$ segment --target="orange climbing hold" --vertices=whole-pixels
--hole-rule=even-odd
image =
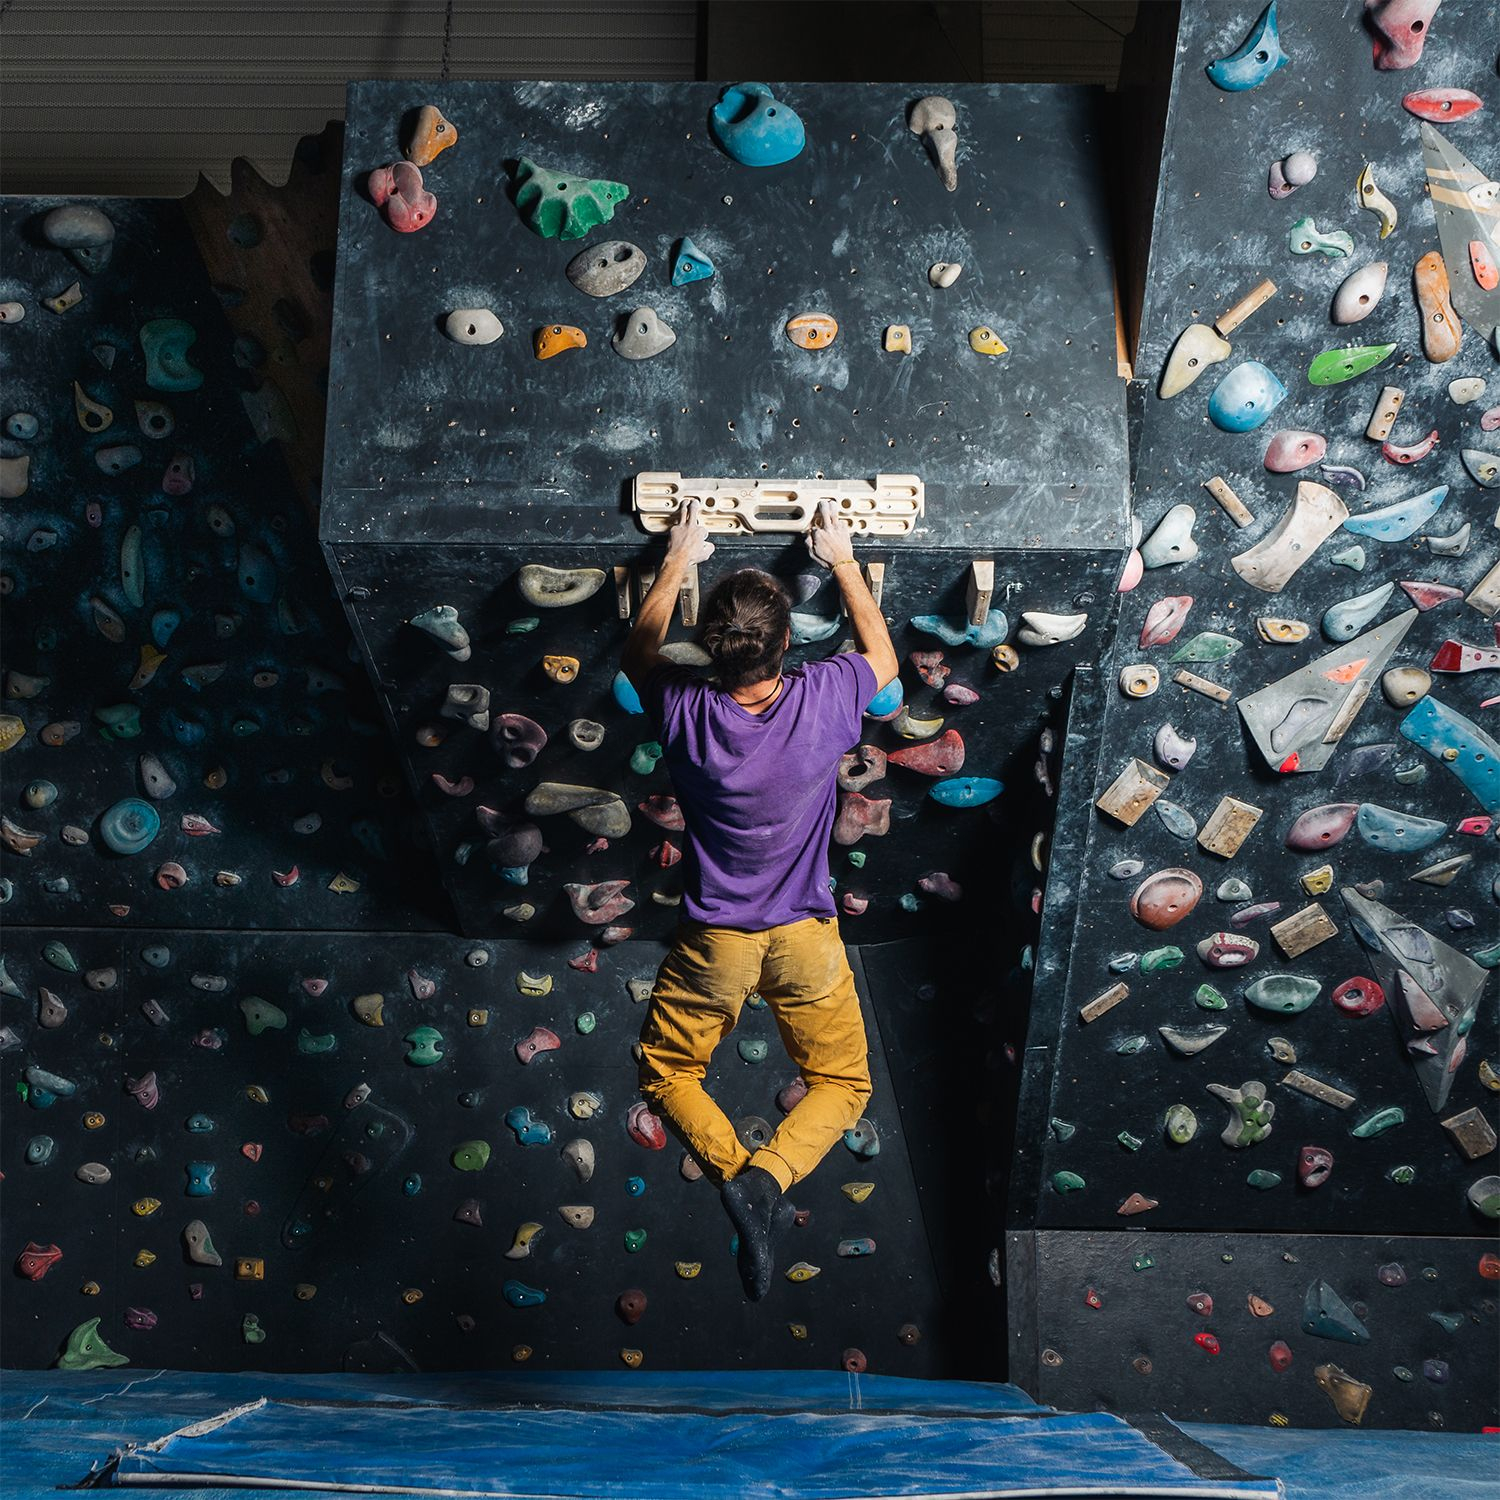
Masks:
[[[827,347],[836,339],[839,329],[837,321],[830,315],[818,313],[809,313],[793,316],[785,325],[786,335],[793,344],[805,350],[817,350]]]
[[[405,158],[419,168],[431,163],[437,156],[457,142],[458,132],[437,107],[431,104],[420,107],[403,151]]]
[[[1476,282],[1485,290],[1495,290],[1500,284],[1500,269],[1493,254],[1484,242],[1476,239],[1471,241],[1468,246],[1472,272]]]
[[[535,357],[540,360],[549,359],[569,349],[587,347],[587,335],[577,326],[557,324],[537,329],[533,338]]]

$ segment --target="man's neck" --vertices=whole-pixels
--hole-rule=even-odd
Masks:
[[[779,672],[771,676],[754,683],[746,684],[729,691],[731,698],[742,707],[751,712],[757,712],[769,707],[778,694],[782,678]]]

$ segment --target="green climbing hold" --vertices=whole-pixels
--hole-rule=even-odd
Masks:
[[[1272,974],[1258,979],[1248,986],[1244,998],[1251,1004],[1261,1009],[1282,1014],[1298,1014],[1308,1009],[1321,991],[1321,983],[1312,978],[1290,974]]]
[[[865,851],[861,850],[851,850],[846,857],[851,868],[860,869],[864,868],[867,856]]]
[[[629,1229],[624,1232],[623,1238],[625,1249],[631,1253],[638,1252],[645,1244],[648,1232],[644,1229]]]
[[[662,746],[657,742],[646,742],[636,747],[630,758],[630,768],[638,775],[649,775],[655,768],[663,753]]]
[[[1474,962],[1487,969],[1492,969],[1500,967],[1500,940],[1484,949],[1473,952],[1470,956]]]
[[[506,634],[518,634],[529,633],[537,629],[540,624],[540,617],[519,617],[506,623]]]
[[[1143,1143],[1141,1139],[1127,1131],[1123,1130],[1118,1133],[1117,1138],[1120,1145],[1126,1149],[1133,1152],[1139,1150]]]
[[[1195,995],[1195,1001],[1199,1008],[1210,1010],[1225,1010],[1228,1003],[1226,997],[1211,984],[1204,983],[1199,986]]]
[[[152,389],[170,392],[184,392],[196,390],[203,384],[204,375],[190,363],[187,352],[196,340],[196,333],[191,324],[182,319],[166,318],[149,321],[143,325],[139,335],[146,363],[146,382]]]
[[[768,1044],[765,1040],[746,1038],[739,1041],[737,1045],[738,1054],[745,1062],[755,1064],[764,1062],[768,1055]]]
[[[80,966],[65,943],[52,939],[43,946],[42,955],[46,963],[62,972],[73,974],[80,972]]]
[[[1409,1185],[1416,1180],[1416,1168],[1411,1165],[1403,1164],[1392,1167],[1387,1174],[1388,1180],[1397,1185]]]
[[[241,1326],[244,1343],[259,1344],[265,1341],[267,1333],[260,1323],[257,1315],[248,1313],[243,1316]]]
[[[337,1048],[337,1036],[332,1033],[316,1035],[304,1027],[299,1030],[296,1047],[299,1054],[315,1056],[333,1053]]]
[[[1195,1114],[1190,1107],[1179,1103],[1169,1107],[1165,1117],[1165,1133],[1171,1142],[1178,1145],[1185,1144],[1193,1138],[1198,1128],[1198,1122]]]
[[[1054,1190],[1061,1194],[1082,1190],[1086,1185],[1085,1179],[1079,1175],[1070,1171],[1059,1171],[1054,1173],[1051,1180]]]
[[[76,1371],[89,1371],[101,1368],[122,1366],[128,1363],[127,1357],[111,1350],[98,1333],[100,1319],[96,1317],[79,1325],[68,1335],[64,1350],[55,1363],[55,1368]]]
[[[567,172],[556,172],[541,167],[529,159],[521,157],[517,170],[516,207],[529,228],[543,238],[577,239],[612,219],[616,206],[629,196],[629,186],[619,182],[591,179]]]
[[[414,1066],[428,1066],[440,1062],[445,1054],[441,1051],[442,1035],[436,1028],[429,1025],[422,1025],[407,1033],[404,1039],[409,1048],[405,1061]]]
[[[597,1019],[593,1011],[586,1011],[575,1017],[575,1030],[582,1035],[589,1035],[595,1031],[597,1024]]]
[[[489,1143],[483,1140],[470,1140],[460,1143],[453,1152],[451,1159],[454,1168],[465,1171],[478,1171],[486,1165],[490,1157],[491,1149]]]
[[[507,1280],[502,1286],[502,1295],[512,1307],[523,1308],[540,1305],[546,1301],[546,1293],[516,1280]]]
[[[94,716],[101,723],[100,736],[106,740],[122,740],[138,737],[142,732],[139,708],[132,704],[120,704],[101,707],[94,710]]]
[[[1242,642],[1235,638],[1218,632],[1204,631],[1195,635],[1178,647],[1168,660],[1174,663],[1211,663],[1221,661],[1233,655],[1241,649]]]
[[[1262,1190],[1272,1189],[1280,1185],[1282,1178],[1280,1174],[1264,1169],[1257,1168],[1249,1173],[1246,1180],[1251,1187]]]
[[[1135,1034],[1123,1038],[1117,1045],[1115,1049],[1117,1054],[1130,1056],[1135,1055],[1142,1051],[1147,1044],[1148,1040],[1144,1034]]]
[[[1149,973],[1174,969],[1180,966],[1184,958],[1184,953],[1181,948],[1171,945],[1153,949],[1142,954],[1139,963],[1140,972]]]
[[[1156,1263],[1151,1255],[1143,1253],[1133,1258],[1132,1265],[1133,1269],[1137,1272],[1147,1271],[1154,1268]]]
[[[1353,1127],[1351,1132],[1355,1137],[1363,1139],[1377,1136],[1404,1122],[1405,1118],[1404,1108],[1398,1106],[1389,1106],[1376,1111]]]
[[[1396,343],[1332,349],[1317,355],[1308,367],[1308,381],[1315,385],[1326,386],[1341,383],[1365,373],[1383,363],[1396,348]]]
[[[1076,1123],[1055,1117],[1054,1116],[1050,1121],[1050,1127],[1056,1139],[1061,1142],[1067,1142],[1076,1132],[1077,1128]]]
[[[251,1036],[258,1036],[268,1029],[284,1029],[287,1023],[286,1013],[275,1005],[257,996],[248,996],[240,1001],[240,1008],[244,1016],[247,1029]]]

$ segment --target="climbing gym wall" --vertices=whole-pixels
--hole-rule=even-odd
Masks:
[[[1018,1136],[1029,1156],[1011,1211],[1012,1376],[1059,1404],[1299,1424],[1473,1428],[1496,1420],[1496,1074],[1497,854],[1500,385],[1494,8],[1478,0],[1386,0],[1366,5],[1183,6],[1135,383],[1134,503],[1143,535],[1125,573],[1119,635],[1109,659],[1074,690]]]
[[[633,693],[616,677],[618,652],[661,549],[632,508],[638,474],[651,526],[668,525],[677,495],[712,482],[766,490],[756,502],[710,499],[774,529],[724,532],[680,612],[672,648],[690,662],[696,604],[721,574],[751,562],[782,573],[795,595],[795,657],[828,655],[849,640],[832,585],[809,561],[794,519],[826,485],[840,486],[871,529],[859,540],[907,665],[845,786],[834,869],[849,942],[921,930],[968,891],[986,906],[999,862],[985,853],[994,829],[1033,820],[1035,742],[1043,713],[1074,662],[1099,653],[1124,544],[1125,436],[1097,126],[1086,90],[976,87],[952,90],[947,122],[912,115],[925,89],[821,84],[769,98],[713,86],[453,84],[441,90],[379,81],[350,88],[322,533],[464,929],[571,937],[586,962],[601,938],[666,936],[676,922],[679,813]],[[782,127],[805,142],[777,166],[735,159],[779,151]]]

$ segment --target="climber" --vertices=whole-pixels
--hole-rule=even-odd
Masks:
[[[830,501],[821,503],[805,542],[814,560],[831,570],[839,585],[857,650],[782,669],[790,638],[790,600],[779,581],[757,568],[743,568],[719,580],[703,603],[700,637],[715,670],[709,678],[664,660],[660,651],[687,571],[715,552],[695,501],[688,501],[669,535],[666,557],[626,644],[621,664],[656,726],[685,824],[683,915],[672,949],[660,967],[641,1034],[640,1084],[643,1097],[674,1126],[721,1195],[739,1238],[738,1264],[747,1297],[758,1301],[769,1290],[777,1241],[794,1220],[786,1195],[858,1119],[871,1091],[865,1031],[831,896],[827,849],[836,811],[836,770],[841,756],[859,741],[863,708],[899,668],[885,623],[853,556],[852,531]],[[755,991],[767,1002],[806,1090],[768,1142],[752,1153],[702,1086],[707,1064]]]

